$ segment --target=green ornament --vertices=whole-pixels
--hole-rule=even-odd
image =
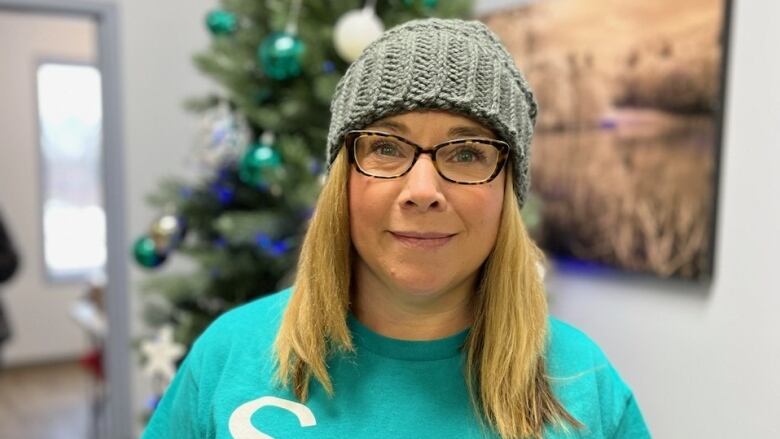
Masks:
[[[281,155],[271,146],[263,143],[250,146],[241,158],[239,166],[239,177],[245,184],[257,187],[264,186],[263,175],[263,170],[277,168],[281,165]]]
[[[266,75],[271,78],[277,80],[283,80],[298,76],[302,73],[301,61],[305,50],[305,45],[296,35],[285,32],[274,32],[264,40],[258,49],[258,54],[261,66]]]
[[[208,12],[206,19],[206,23],[208,28],[213,35],[229,35],[235,32],[237,28],[237,20],[236,15],[230,12],[218,9]]]
[[[166,255],[158,253],[154,240],[148,236],[142,236],[136,240],[133,248],[133,252],[136,262],[140,265],[147,268],[153,268],[157,267],[165,261]]]
[[[422,4],[427,8],[432,9],[437,7],[438,5],[438,0],[422,0]],[[413,7],[416,1],[417,0],[403,0],[404,5],[408,7]]]

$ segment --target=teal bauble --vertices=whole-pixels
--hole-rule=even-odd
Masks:
[[[133,249],[133,254],[137,263],[142,266],[148,268],[153,268],[157,267],[165,261],[167,255],[158,253],[158,250],[154,240],[148,236],[142,236],[136,240]]]
[[[261,67],[267,76],[276,80],[283,80],[295,77],[300,75],[302,71],[301,63],[305,49],[305,45],[295,34],[284,32],[275,32],[270,35],[263,41],[258,50],[258,54]]]
[[[264,179],[264,171],[268,169],[278,168],[281,164],[281,156],[272,146],[265,144],[253,144],[247,150],[241,158],[239,165],[239,178],[246,184],[255,187],[262,187],[266,186]]]
[[[427,8],[432,9],[437,7],[438,5],[438,0],[422,0],[422,4]],[[413,7],[415,3],[415,0],[404,0],[403,2],[405,6],[409,7]]]
[[[216,9],[208,13],[206,17],[206,23],[209,30],[213,35],[229,35],[235,32],[237,28],[237,20],[236,15],[230,12],[218,9]]]

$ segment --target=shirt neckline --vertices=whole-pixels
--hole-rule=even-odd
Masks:
[[[350,312],[348,316],[348,326],[352,334],[354,344],[358,349],[362,348],[381,356],[396,359],[414,361],[421,361],[440,360],[454,357],[460,354],[469,332],[469,328],[447,337],[430,340],[405,340],[387,337],[375,332],[363,324]]]

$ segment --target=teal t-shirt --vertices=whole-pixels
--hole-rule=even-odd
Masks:
[[[273,343],[290,293],[289,289],[237,308],[218,318],[195,343],[154,413],[142,438],[206,438],[275,439],[338,438],[358,439],[411,438],[496,438],[496,434],[480,426],[473,412],[464,379],[462,346],[468,330],[446,338],[429,341],[409,341],[387,338],[372,331],[350,316],[349,323],[356,349],[355,353],[334,358],[328,363],[335,393],[331,399],[315,379],[311,383],[309,400],[304,404],[298,403],[291,391],[278,388],[273,381]],[[553,392],[570,413],[586,426],[568,435],[549,427],[544,438],[613,438],[642,439],[650,436],[632,393],[598,347],[579,330],[550,317],[550,336],[546,360]]]

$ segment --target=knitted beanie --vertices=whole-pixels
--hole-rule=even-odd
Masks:
[[[331,118],[328,137],[328,169],[333,162],[342,146],[347,131],[364,128],[378,119],[414,110],[434,109],[447,110],[470,117],[490,128],[510,145],[510,160],[514,167],[514,184],[519,206],[523,206],[530,182],[529,166],[530,148],[537,111],[537,105],[528,84],[516,67],[513,59],[493,32],[479,21],[430,18],[410,21],[386,31],[382,36],[367,47],[338,83],[331,104]]]

